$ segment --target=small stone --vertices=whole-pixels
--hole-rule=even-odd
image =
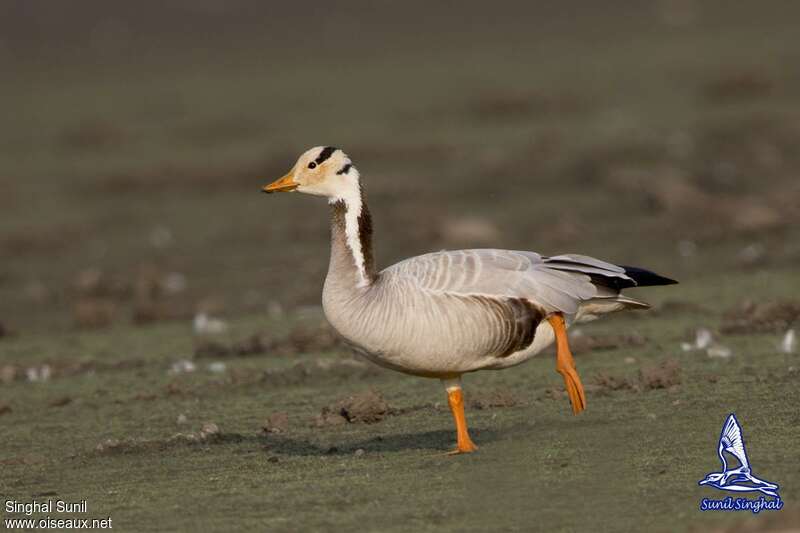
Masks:
[[[786,332],[781,342],[781,351],[786,354],[791,354],[795,352],[797,343],[796,338],[796,334],[794,329],[791,329]]]
[[[43,365],[40,367],[30,367],[26,369],[26,376],[29,382],[41,382],[48,381],[52,374],[51,366],[47,365]]]
[[[355,449],[354,456],[359,457],[363,456],[366,453],[364,449],[360,448],[356,450]]]
[[[700,350],[708,348],[713,342],[713,336],[710,330],[703,328],[697,330],[696,334],[695,347]]]
[[[630,356],[626,357],[625,356],[624,362],[627,364],[632,364],[636,363],[636,359],[634,357]]]
[[[190,360],[182,359],[175,362],[171,367],[169,373],[172,374],[190,373],[195,371],[196,367],[195,363]]]
[[[98,444],[95,450],[99,452],[104,452],[110,450],[120,447],[121,443],[118,439],[109,438]]]
[[[707,349],[707,354],[709,358],[729,359],[732,355],[732,350],[728,347],[716,344],[712,346]]]
[[[218,335],[227,331],[227,324],[222,320],[209,317],[208,313],[198,313],[194,318],[193,324],[195,333],[198,335]]]
[[[214,422],[208,422],[203,424],[199,435],[201,439],[205,439],[212,436],[216,436],[220,434],[220,429]]]
[[[184,425],[188,423],[188,419],[186,415],[184,414],[179,414],[177,418],[176,423],[179,425]]]
[[[226,367],[225,363],[221,362],[213,362],[208,365],[208,369],[210,372],[217,373],[223,373],[226,371]]]

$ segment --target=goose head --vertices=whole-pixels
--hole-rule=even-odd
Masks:
[[[299,192],[328,198],[330,202],[358,198],[360,194],[359,174],[346,154],[339,148],[318,146],[308,150],[301,155],[293,167],[286,175],[262,188],[264,193],[285,192]]]

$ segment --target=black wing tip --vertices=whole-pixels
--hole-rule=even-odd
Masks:
[[[642,268],[619,265],[625,270],[625,274],[636,282],[636,286],[661,286],[678,284],[679,282],[676,280],[662,276],[651,271]]]

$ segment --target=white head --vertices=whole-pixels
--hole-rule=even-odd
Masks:
[[[354,200],[360,198],[360,191],[359,174],[346,154],[341,150],[330,146],[326,147],[319,146],[310,149],[301,155],[289,173],[262,189],[265,193],[295,191],[325,197],[332,203],[341,200]]]
[[[326,197],[330,203],[344,209],[344,232],[346,244],[352,254],[358,277],[358,286],[368,286],[372,277],[371,270],[372,266],[370,245],[371,219],[362,198],[359,173],[345,153],[335,147],[314,147],[301,155],[291,171],[281,178],[262,188],[265,193],[294,191]]]

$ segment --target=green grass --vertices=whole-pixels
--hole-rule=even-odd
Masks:
[[[499,390],[518,398],[517,406],[467,410],[478,454],[454,457],[443,455],[453,445],[454,433],[443,391],[436,381],[409,377],[382,370],[346,373],[315,370],[303,379],[283,382],[256,379],[265,370],[280,374],[296,364],[345,358],[341,351],[226,359],[226,373],[212,374],[199,359],[196,373],[168,375],[172,362],[191,356],[193,341],[186,327],[166,325],[143,330],[120,328],[104,333],[60,334],[45,338],[10,340],[4,347],[0,364],[85,361],[96,369],[53,378],[45,383],[16,382],[3,388],[12,412],[3,416],[1,494],[7,499],[30,500],[43,493],[59,499],[87,499],[90,517],[110,516],[121,530],[207,529],[328,530],[448,531],[519,530],[578,531],[590,529],[672,531],[733,521],[742,517],[700,514],[699,499],[716,495],[695,483],[717,466],[715,439],[727,413],[735,411],[743,424],[750,457],[759,474],[781,484],[784,501],[794,501],[800,476],[794,469],[797,412],[789,399],[798,386],[797,357],[777,353],[777,335],[734,336],[721,339],[735,354],[726,362],[679,350],[679,344],[689,326],[716,327],[720,317],[691,314],[620,315],[583,328],[586,334],[640,333],[650,340],[645,346],[579,354],[577,361],[585,383],[592,384],[597,374],[636,378],[638,370],[674,358],[681,366],[681,384],[669,389],[614,391],[590,389],[586,413],[573,417],[566,398],[553,398],[543,391],[562,386],[549,353],[511,370],[470,374],[465,380],[467,398]],[[321,408],[348,394],[375,388],[399,413],[372,425],[356,424],[317,428],[310,423]],[[234,323],[231,339],[263,328],[278,337],[296,320],[255,317]],[[220,439],[199,443],[171,442],[174,433],[198,431],[206,421],[219,424]],[[689,285],[655,291],[655,297],[706,303],[705,290]],[[288,412],[291,426],[285,434],[261,435],[260,426],[273,412]],[[795,272],[772,277],[767,293],[798,284]],[[121,448],[101,453],[94,448],[109,438],[128,442]],[[753,281],[740,277],[730,281],[745,286]],[[52,404],[65,397],[72,401],[60,408]],[[186,426],[176,423],[180,413],[188,418]]]

